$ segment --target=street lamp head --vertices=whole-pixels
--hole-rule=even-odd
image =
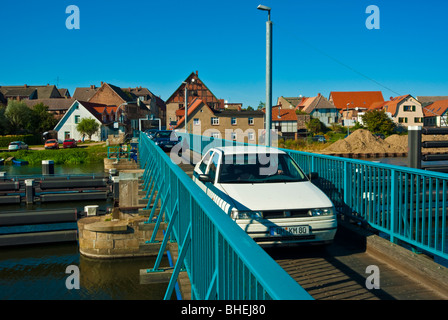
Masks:
[[[271,9],[272,8],[262,5],[258,5],[257,9],[266,11],[270,11]]]
[[[271,8],[263,5],[258,5],[257,9],[265,11],[268,11],[268,19],[270,22],[270,14]]]

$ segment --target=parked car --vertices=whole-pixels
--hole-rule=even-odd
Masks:
[[[58,140],[54,139],[48,139],[50,140],[46,140],[44,147],[46,149],[59,149],[59,145]]]
[[[149,129],[145,131],[146,135],[151,138],[152,137],[160,130],[157,129]]]
[[[63,142],[63,148],[76,148],[77,146],[77,141],[74,139],[65,139]]]
[[[337,222],[335,208],[330,199],[308,179],[295,161],[286,153],[278,149],[255,146],[211,148],[194,169],[193,179],[211,199],[260,245],[285,245],[305,243],[331,243],[334,239],[337,227]]]
[[[315,135],[314,137],[313,135],[313,139],[312,137],[313,141],[323,142],[322,143],[326,142],[326,140],[325,136],[321,135]]]
[[[178,136],[175,131],[165,130],[160,130],[162,131],[158,131],[151,137],[150,137],[155,143],[157,145],[165,151],[171,150],[173,146],[179,143],[182,139],[182,137]]]
[[[10,142],[8,148],[9,151],[21,150],[24,149],[24,150],[28,150],[28,145],[26,144],[22,141],[12,141],[14,142]]]

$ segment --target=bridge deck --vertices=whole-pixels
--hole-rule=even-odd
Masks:
[[[345,235],[343,231],[339,230],[334,243],[325,248],[318,249],[313,247],[271,248],[264,250],[316,300],[369,300],[431,300],[448,299],[428,285],[420,282],[413,277],[406,274],[397,267],[381,259],[372,253],[366,251],[366,244]],[[380,273],[380,289],[367,289],[365,283],[368,276],[365,269],[370,265],[378,266]],[[191,177],[195,166],[188,164],[180,164],[179,167]]]

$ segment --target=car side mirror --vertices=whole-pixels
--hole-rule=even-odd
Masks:
[[[208,175],[204,174],[200,174],[198,177],[199,181],[204,182],[213,182],[212,178]]]
[[[313,180],[318,179],[319,176],[317,172],[311,172],[310,175],[310,180]]]

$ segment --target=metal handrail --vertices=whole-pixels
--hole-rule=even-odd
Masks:
[[[140,161],[141,167],[145,169],[143,177],[145,188],[149,192],[151,188],[156,188],[161,202],[160,212],[156,220],[152,213],[147,223],[156,223],[155,233],[163,215],[168,224],[158,257],[153,268],[147,272],[158,272],[161,258],[165,250],[168,239],[176,239],[179,249],[178,259],[164,298],[169,300],[182,265],[186,269],[191,283],[192,291],[192,299],[210,299],[227,300],[231,299],[248,300],[274,299],[285,300],[308,300],[313,298],[293,279],[257,244],[200,189],[171,159],[146,136],[141,134],[139,143]]]

